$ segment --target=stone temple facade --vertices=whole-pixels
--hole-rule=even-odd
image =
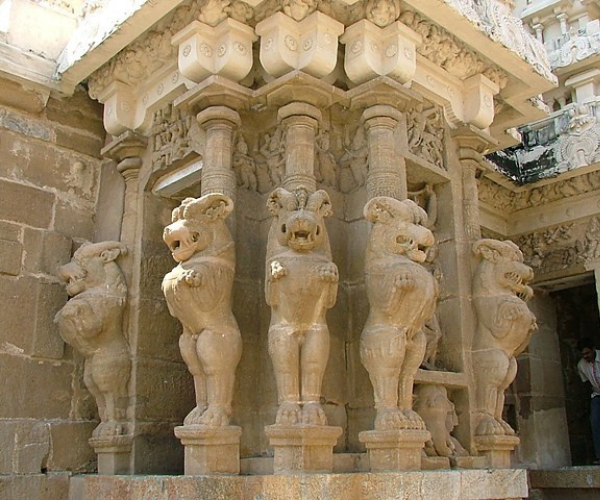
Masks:
[[[590,463],[589,394],[576,378],[577,340],[590,335],[600,347],[600,118],[599,97],[600,7],[593,1],[405,0],[0,0],[0,377],[0,498],[58,500],[203,498],[442,499],[595,498],[600,488],[600,470],[569,467]]]

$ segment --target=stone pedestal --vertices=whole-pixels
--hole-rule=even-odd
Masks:
[[[425,456],[421,455],[421,470],[437,470],[450,469],[451,467],[450,459],[448,457],[436,456]]]
[[[516,436],[498,435],[481,435],[475,437],[475,444],[479,453],[485,456],[485,467],[498,469],[501,468],[510,468],[511,464],[511,453],[519,443],[520,439]]]
[[[365,444],[369,457],[371,472],[417,470],[421,470],[421,452],[425,443],[431,436],[428,430],[400,429],[380,431],[376,430],[359,432],[359,440]]]
[[[285,474],[319,472],[332,472],[333,466],[333,448],[342,432],[342,427],[303,425],[292,426],[280,425],[265,426],[265,432],[269,440],[270,446],[274,448],[274,464],[273,468],[275,474]]]
[[[236,426],[214,427],[200,425],[176,426],[174,432],[176,437],[180,439],[185,448],[184,457],[184,474],[189,475],[226,474],[239,474],[240,470],[240,440],[242,432],[241,427]]]
[[[93,447],[98,459],[98,474],[103,475],[120,475],[132,473],[131,464],[131,455],[133,439],[133,435],[125,435],[121,436],[99,437],[90,438],[88,442]]]

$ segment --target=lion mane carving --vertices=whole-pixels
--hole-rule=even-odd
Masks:
[[[333,214],[328,194],[323,189],[311,194],[301,187],[293,192],[278,187],[270,195],[267,205],[274,218],[268,236],[265,291],[267,302],[272,308],[269,332],[269,351],[273,364],[277,386],[279,405],[275,424],[293,425],[300,424],[326,425],[327,421],[320,404],[321,386],[329,354],[330,338],[325,316],[327,310],[335,304],[339,279],[337,266],[332,262],[328,236],[323,219]]]
[[[426,320],[433,315],[438,294],[438,284],[431,274],[422,264],[426,258],[426,251],[435,242],[432,232],[422,225],[427,221],[427,213],[411,200],[400,201],[387,197],[376,197],[367,203],[364,210],[365,219],[373,223],[369,238],[365,260],[366,285],[370,308],[369,315],[361,336],[360,347],[361,361],[369,373],[374,390],[376,414],[375,430],[404,429],[424,429],[423,421],[412,408],[414,377],[424,358],[426,341],[422,328]]]
[[[523,254],[514,242],[489,239],[481,239],[473,244],[472,250],[475,256],[480,259],[474,275],[473,288],[474,303],[477,316],[477,328],[473,343],[473,375],[476,388],[476,435],[514,435],[514,430],[502,418],[505,390],[515,378],[517,371],[516,356],[525,350],[533,332],[537,329],[536,318],[525,303],[533,296],[533,291],[527,284],[533,277],[533,270],[523,263]]]
[[[180,352],[194,379],[197,406],[184,418],[184,425],[228,426],[230,417],[236,369],[242,354],[242,341],[238,325],[231,309],[231,294],[235,270],[235,252],[233,240],[224,220],[233,211],[233,201],[223,194],[208,194],[198,199],[187,198],[172,212],[172,223],[164,229],[163,237],[178,265],[164,277],[162,287],[170,313],[182,323],[183,331],[179,341]]]
[[[121,270],[115,261],[118,256],[126,253],[126,247],[118,242],[84,243],[75,253],[71,262],[59,268],[59,276],[66,284],[67,293],[71,298],[55,317],[62,338],[84,356],[84,383],[97,402],[101,422],[92,434],[95,439],[127,434],[126,413],[128,402],[127,386],[130,376],[131,365],[130,350],[122,330],[122,321],[127,298],[127,286]]]

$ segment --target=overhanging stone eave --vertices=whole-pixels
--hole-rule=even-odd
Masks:
[[[501,43],[491,39],[489,35],[477,27],[465,16],[442,0],[405,0],[407,4],[449,32],[455,37],[463,42],[470,48],[509,74],[515,82],[527,83],[527,90],[520,89],[520,95],[524,95],[528,98],[545,92],[555,87],[558,83],[556,78],[551,75],[549,66],[547,70],[547,75],[542,74],[534,69],[533,65],[518,54]],[[512,97],[513,87],[510,82],[500,94]]]
[[[124,13],[117,26],[101,29],[101,25],[96,25],[97,30],[92,37],[85,32],[86,24],[82,25],[76,29],[71,39],[59,57],[55,69],[55,81],[59,81],[60,92],[67,94],[72,94],[76,86],[113,57],[181,4],[185,0],[134,0],[129,2],[128,11],[124,9]],[[88,49],[80,49],[87,45]]]

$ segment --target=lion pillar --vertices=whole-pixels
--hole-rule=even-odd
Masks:
[[[369,167],[366,182],[368,198],[371,199],[378,196],[385,196],[401,200],[407,198],[407,181],[405,159],[396,153],[396,140],[394,136],[394,131],[402,117],[401,113],[395,108],[389,105],[376,105],[368,108],[363,112],[362,119],[367,130]]]
[[[235,270],[235,254],[234,243],[225,221],[233,209],[233,202],[226,194],[210,193],[198,199],[187,198],[172,212],[172,223],[164,229],[163,238],[178,265],[163,278],[162,288],[170,313],[181,322],[183,329],[179,342],[181,355],[194,379],[196,405],[184,420],[183,425],[175,428],[175,434],[185,447],[184,468],[186,474],[238,474],[240,469],[239,452],[241,428],[230,424],[236,368],[241,358],[242,340],[237,322],[231,310],[231,295]]]
[[[281,122],[286,132],[285,155],[285,174],[283,187],[290,191],[304,187],[311,193],[316,190],[316,180],[314,171],[315,157],[315,143],[316,133],[321,117],[321,111],[313,105],[302,102],[293,102],[282,107],[278,111],[278,118]]]
[[[412,408],[414,379],[425,355],[426,339],[422,327],[434,312],[438,294],[437,281],[422,264],[426,258],[426,250],[434,244],[433,233],[423,225],[427,222],[427,213],[411,200],[400,201],[393,198],[381,196],[370,200],[364,208],[365,218],[373,224],[369,237],[365,258],[365,279],[370,311],[360,339],[360,356],[373,385],[376,414],[374,430],[361,432],[358,439],[366,445],[369,456],[371,471],[417,470],[421,469],[421,450],[430,437],[423,421]]]
[[[339,277],[337,266],[332,262],[330,246],[324,219],[332,214],[329,196],[323,189],[312,193],[307,189],[302,187],[292,191],[280,187],[271,193],[267,205],[273,217],[268,239],[265,286],[266,301],[271,307],[271,318],[268,335],[268,348],[274,368],[279,404],[275,424],[266,427],[265,431],[274,450],[274,473],[279,474],[303,472],[331,472],[333,464],[333,448],[342,432],[340,427],[328,426],[326,416],[320,403],[322,381],[329,356],[330,338],[325,314],[336,302]]]
[[[516,357],[527,348],[532,334],[537,328],[536,320],[526,303],[533,295],[533,290],[526,284],[533,279],[533,270],[523,262],[523,254],[513,242],[490,239],[480,239],[473,244],[472,251],[478,261],[473,280],[473,298],[477,319],[477,325],[472,348],[472,380],[475,390],[475,404],[473,419],[475,432],[474,443],[479,453],[486,457],[487,467],[500,468],[510,468],[510,454],[520,442],[514,431],[502,417],[506,390],[516,377],[517,371]]]
[[[131,359],[130,348],[122,330],[123,316],[127,301],[127,284],[116,259],[126,253],[126,247],[118,242],[84,243],[74,254],[71,262],[61,267],[59,271],[60,278],[65,282],[67,293],[71,298],[57,314],[54,321],[58,323],[61,338],[84,356],[84,383],[96,401],[100,418],[100,422],[89,441],[98,456],[98,473],[103,474],[131,474],[130,458],[133,438],[127,416],[128,398],[128,384],[131,372]]]

